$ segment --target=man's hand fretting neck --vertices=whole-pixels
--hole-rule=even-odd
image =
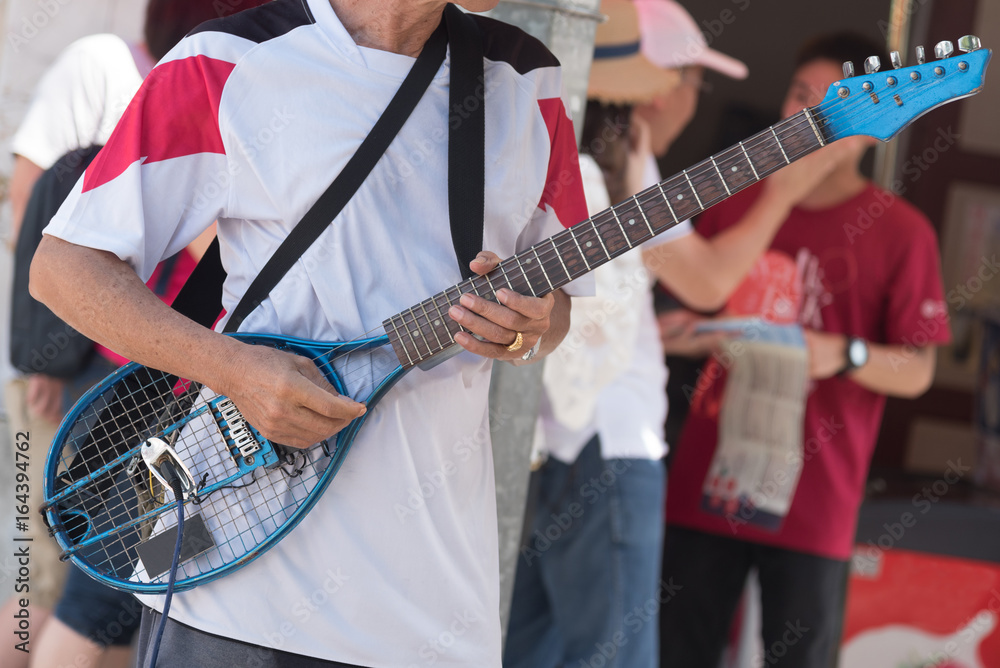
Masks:
[[[335,12],[357,45],[417,57],[430,35],[439,24],[446,0],[329,0]]]

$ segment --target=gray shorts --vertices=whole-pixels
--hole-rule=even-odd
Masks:
[[[349,668],[363,668],[342,663],[327,661],[250,644],[206,633],[172,620],[168,619],[160,645],[156,668]],[[139,642],[135,660],[135,668],[149,668],[147,654],[161,617],[159,613],[144,606],[142,611]]]

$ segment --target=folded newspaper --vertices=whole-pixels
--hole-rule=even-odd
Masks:
[[[802,328],[796,324],[774,324],[758,318],[705,321],[696,328],[698,332],[725,331],[735,334],[727,344],[732,363],[729,368],[720,414],[718,445],[703,487],[702,510],[724,516],[733,528],[747,524],[774,531],[778,530],[789,510],[801,472],[804,410],[808,391],[808,356]]]

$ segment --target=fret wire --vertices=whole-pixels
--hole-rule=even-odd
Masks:
[[[446,315],[446,313],[442,312],[441,308],[437,301],[437,295],[431,296],[431,301],[434,306],[434,309],[438,316],[438,318],[448,335],[448,341],[453,343],[453,333],[449,325],[449,321],[457,325],[459,324]],[[447,304],[447,297],[446,293],[438,293],[439,295],[443,295]]]
[[[630,249],[633,248],[633,245],[621,222],[620,218],[618,216],[614,206],[611,206],[609,209],[618,225],[618,226],[622,233],[625,238],[627,244]]]
[[[490,292],[495,298],[496,294],[496,290],[490,278],[489,273],[479,276],[485,279],[488,286],[489,286]]]
[[[414,310],[416,307],[421,305],[419,303],[418,305],[411,307],[408,311],[411,315],[416,326],[418,336],[423,343],[429,354],[431,354],[431,349],[428,338],[424,332],[423,327],[420,323],[418,313]],[[430,320],[425,318],[427,321],[426,325],[430,326]],[[416,351],[420,354],[419,349]]]
[[[558,248],[555,244],[554,236],[548,239],[549,244],[551,245],[560,264],[564,270],[568,279],[571,280],[571,275],[562,258]]]
[[[399,342],[402,349],[407,358],[408,363],[412,366],[414,362],[403,339],[401,338],[398,326],[394,319],[399,315],[388,318],[388,321],[393,327],[396,334],[396,338]]]
[[[509,280],[503,267],[503,261],[500,261],[494,271],[499,270],[502,275],[503,283],[500,288],[512,288]],[[499,304],[499,298],[496,292],[495,288],[493,292],[496,300]],[[492,282],[490,287],[493,287]],[[500,278],[499,276],[495,278]]]
[[[407,334],[413,343],[414,352],[419,360],[423,357],[419,350],[419,347],[412,331],[407,324],[405,319],[405,315],[408,311],[414,320],[413,324],[417,324],[415,321],[415,315],[411,309],[401,312],[401,320]],[[425,342],[425,347],[429,348]],[[420,332],[418,324],[418,333]]]
[[[570,236],[573,240],[588,271],[589,272],[591,268],[585,254],[576,237],[574,232],[574,228],[569,228]]]
[[[697,191],[694,187],[688,174],[686,169],[682,170],[683,174],[689,185],[695,197],[695,199],[701,209],[705,208],[702,203],[700,199],[699,195]]]
[[[549,270],[553,268],[551,261],[552,250],[546,250],[541,247],[542,242],[540,242],[533,248],[534,262],[529,259],[529,274],[537,280],[543,279],[548,285],[550,290],[556,289],[556,280]],[[545,292],[544,284],[539,291]],[[530,267],[535,264],[535,268]]]
[[[602,238],[596,222],[592,217],[590,221],[595,233],[599,243],[607,256],[609,261],[612,257],[607,248]]]
[[[669,219],[664,218],[663,222],[664,226],[658,230],[652,227],[651,222],[643,211],[643,208],[654,206],[658,204],[666,203],[664,197],[651,187],[651,188],[638,194],[643,196],[644,201],[636,199],[640,205],[640,210],[653,236],[655,236],[679,223],[675,217],[675,222],[671,223]]]
[[[723,175],[716,162],[714,156],[710,156],[711,163],[715,168],[715,170],[719,177],[727,194],[727,196],[731,196],[731,193]]]
[[[531,249],[546,281],[548,284],[551,291],[555,289],[548,275],[544,265],[539,256],[537,250],[534,245]]]
[[[431,320],[430,316],[427,311],[422,301],[419,305],[424,315],[427,320],[428,325],[434,335],[439,347],[442,345],[441,341],[436,329]]]
[[[530,279],[527,274],[520,260],[520,254],[516,254],[513,258],[524,277],[527,285],[532,294],[533,297],[538,297],[534,289]]]
[[[755,168],[751,159],[744,146],[742,141],[740,141],[739,145],[742,150],[745,157],[756,179],[761,180]]]
[[[786,164],[790,164],[790,161],[785,153],[784,149],[775,131],[773,126],[769,128],[778,146],[780,151],[786,162]]]
[[[736,161],[736,155],[741,153],[756,180],[761,180],[761,174],[757,169],[746,145],[750,144],[754,150],[765,150],[765,136],[769,133],[777,145],[780,153],[788,165],[792,161],[785,149],[781,139],[773,126],[746,142],[740,141],[736,146],[730,147],[728,154],[725,150],[717,156],[712,156],[700,165],[703,169],[699,172],[698,166],[690,170],[682,170],[682,174],[700,209],[705,210],[734,193],[729,186],[716,158],[723,161],[732,159]],[[652,204],[654,196],[659,196],[666,205],[674,224],[679,224],[680,219],[664,189],[664,181],[656,184],[655,190],[650,188],[640,194],[650,201],[644,202],[635,194],[632,198],[651,235],[655,237],[657,233],[643,207]],[[569,279],[571,280],[593,269],[588,259],[587,254],[574,228],[569,228],[569,236],[587,271],[571,272],[562,255],[562,250],[554,237],[549,239],[551,251]],[[710,174],[714,171],[722,181],[726,197],[719,196],[703,202],[698,190],[699,185],[712,187]],[[415,334],[407,327],[407,335],[416,351],[420,350],[416,337],[420,337],[424,342],[424,346],[430,351],[428,339],[420,326],[417,316],[411,308],[410,315],[418,329]],[[400,325],[406,326],[405,313],[397,316],[399,320],[389,320],[404,353],[412,365],[413,361],[408,347],[401,335]],[[537,292],[534,287],[532,277],[519,255],[514,255],[514,259],[532,295],[537,297]],[[542,276],[552,291],[555,287],[537,247],[532,247],[530,250],[538,264]],[[610,211],[629,248],[633,248],[635,245],[615,207],[610,207]],[[611,260],[612,254],[604,240],[597,220],[589,218],[592,230],[607,258]],[[422,303],[420,307],[440,346],[441,338],[431,322],[429,313]],[[477,284],[476,279],[466,281],[471,291],[480,296],[481,286]],[[805,127],[805,123],[800,123],[801,128],[793,128],[796,140],[800,140]],[[806,115],[814,133],[822,144],[823,140],[811,118]],[[505,267],[502,263],[499,267],[508,284],[514,286]],[[495,287],[489,275],[481,277],[495,294]],[[750,182],[744,181],[734,186],[738,190],[747,186]],[[431,298],[434,307],[440,314],[440,308],[435,298]],[[446,300],[451,299],[447,289],[443,294]],[[460,324],[454,323],[460,331],[465,330]],[[455,285],[457,292],[460,298],[462,290]],[[813,149],[806,148],[803,155]],[[530,266],[531,260],[527,258],[526,263]],[[610,223],[609,219],[600,224]],[[678,194],[678,198],[683,198],[683,194]],[[678,185],[674,177],[674,186]],[[758,146],[753,146],[755,139]],[[450,332],[450,326],[445,328]]]
[[[656,236],[656,233],[653,229],[637,197],[637,195],[633,195],[633,199],[649,231],[652,236]]]
[[[454,288],[458,294],[458,298],[451,301],[451,305],[458,305],[461,297],[463,293],[459,285],[454,285],[456,286],[451,286],[448,290]],[[456,321],[452,320],[454,322],[458,325],[459,331],[467,331],[461,324]],[[451,299],[448,295],[448,293],[446,289],[445,293],[446,299]],[[467,280],[463,283],[471,283],[471,281]],[[474,284],[472,287],[475,288]]]
[[[570,228],[566,228],[565,232],[560,232],[558,236],[558,245],[565,264],[568,270],[568,275],[571,280],[590,271],[590,266],[583,254],[579,252],[575,238],[572,233]]]
[[[712,180],[709,176],[714,169],[715,172],[723,182],[723,187],[726,192],[726,197],[730,196],[734,193],[725,180],[724,173],[716,160],[716,158],[723,162],[731,159],[737,161],[737,155],[727,155],[728,153],[737,151],[737,147],[734,146],[722,151],[711,157],[704,163],[705,169],[701,174],[695,174],[694,181],[695,185],[712,185]],[[703,208],[707,209],[715,204],[706,204]],[[707,162],[711,162],[712,168],[708,166]],[[722,200],[716,199],[715,203]]]
[[[663,198],[666,203],[671,214],[674,220],[675,224],[679,224],[679,220],[673,208],[670,203],[669,198],[664,191],[662,186],[662,182],[658,182],[657,186]]]
[[[646,232],[639,227],[635,227],[637,219],[636,210],[644,220],[645,216],[634,195],[631,199],[632,201],[626,200],[617,206],[624,207],[632,207],[627,211],[622,211],[623,215],[627,214],[628,218],[626,221],[627,225],[627,229],[637,229],[638,238],[633,241],[633,246],[640,245],[656,234],[650,232],[650,236],[646,237]]]

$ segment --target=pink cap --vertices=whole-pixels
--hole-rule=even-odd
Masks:
[[[673,0],[634,0],[638,11],[642,40],[642,53],[657,66],[672,69],[692,65],[701,65],[735,79],[746,79],[749,70],[743,62],[708,47],[704,35],[688,12]]]

